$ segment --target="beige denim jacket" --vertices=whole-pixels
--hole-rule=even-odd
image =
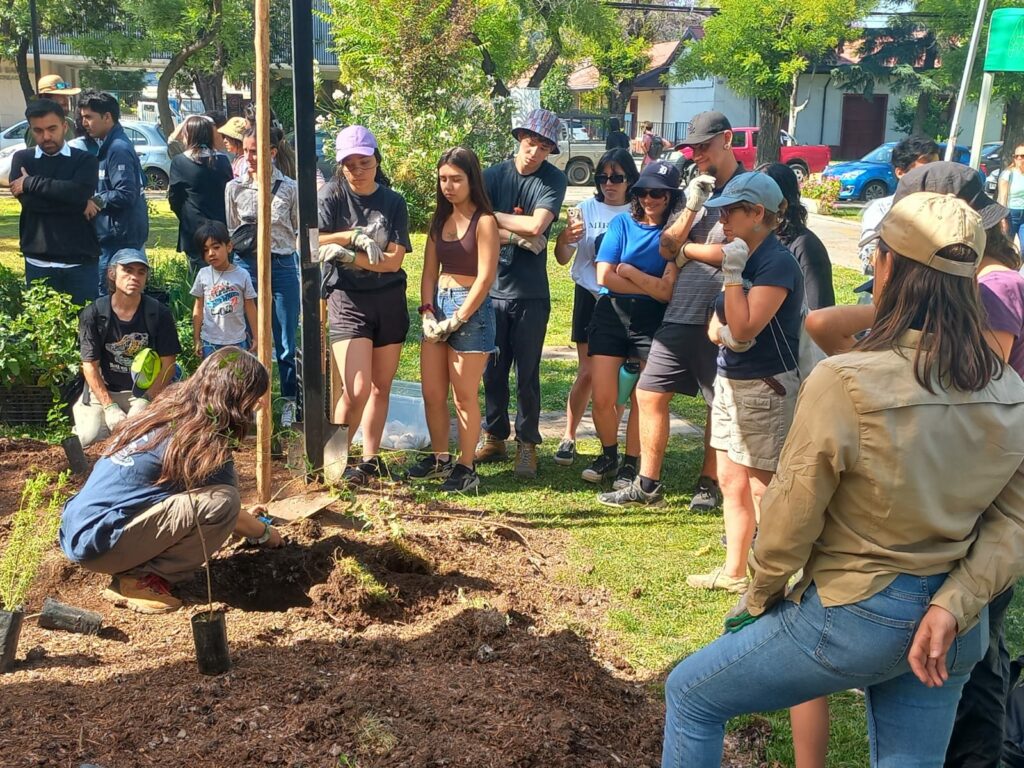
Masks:
[[[747,597],[750,614],[757,615],[783,595],[788,579],[802,568],[804,574],[789,598],[797,601],[812,581],[824,606],[846,605],[865,599],[885,588],[900,573],[925,576],[949,572],[950,576],[930,601],[952,612],[961,632],[973,625],[983,607],[1024,573],[1024,384],[1009,366],[983,390],[971,393],[934,387],[936,394],[928,393],[914,378],[913,359],[921,333],[909,332],[902,338],[900,351],[846,353],[821,362],[802,386],[792,427],[784,447],[777,472],[762,501],[759,533],[749,561],[753,576]]]

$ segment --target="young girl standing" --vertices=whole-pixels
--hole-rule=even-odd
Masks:
[[[332,358],[332,384],[342,388],[334,413],[334,423],[351,425],[350,436],[360,424],[363,436],[362,462],[344,470],[347,484],[360,487],[388,472],[378,453],[388,410],[390,392],[409,325],[409,317],[405,299],[406,274],[402,269],[403,258],[411,249],[406,201],[390,187],[380,168],[381,157],[374,135],[363,126],[350,126],[339,133],[336,140],[337,173],[319,192],[319,245],[339,245],[341,267],[328,282],[328,319]]]
[[[442,490],[464,492],[477,488],[479,484],[472,459],[480,431],[479,387],[489,355],[495,349],[495,317],[489,292],[496,274],[499,245],[498,228],[483,183],[480,161],[472,151],[458,146],[443,154],[438,164],[437,205],[430,228],[421,283],[421,313],[424,339],[421,349],[421,377],[425,407],[433,452],[409,469],[410,480],[443,479]],[[458,417],[459,455],[457,464],[448,452],[450,421],[446,402],[450,384]]]

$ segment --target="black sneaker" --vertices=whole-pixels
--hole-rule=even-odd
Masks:
[[[618,459],[614,457],[610,457],[603,454],[591,463],[581,474],[583,480],[593,483],[601,483],[605,478],[614,477],[618,469]]]
[[[451,456],[444,460],[439,460],[433,455],[424,456],[424,457],[408,469],[406,473],[407,478],[412,481],[421,481],[437,479],[446,479],[451,474],[454,465]]]
[[[343,482],[350,487],[363,487],[368,485],[373,479],[391,480],[392,476],[386,463],[377,455],[364,461],[348,466],[343,475]]]
[[[461,464],[456,464],[440,487],[441,492],[452,492],[463,493],[475,490],[479,487],[479,477],[476,472]]]
[[[691,511],[708,513],[715,510],[721,503],[721,493],[718,485],[712,478],[705,476],[701,476],[694,490],[689,507]]]
[[[659,482],[654,491],[650,493],[643,491],[639,477],[630,484],[620,489],[599,494],[598,499],[600,503],[607,506],[620,507],[643,506],[660,506],[664,503],[663,492],[663,485]]]
[[[553,458],[555,463],[564,466],[569,466],[573,464],[576,456],[576,449],[575,442],[571,440],[563,440],[560,444]]]
[[[623,463],[619,469],[612,486],[613,490],[619,490],[632,484],[637,477],[637,468],[633,465]]]

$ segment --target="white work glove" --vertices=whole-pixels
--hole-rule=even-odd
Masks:
[[[352,237],[351,246],[357,250],[365,252],[371,265],[379,265],[383,259],[383,252],[373,238],[360,229],[357,229]]]
[[[108,431],[112,433],[119,424],[126,420],[127,416],[120,406],[114,401],[103,407],[103,419]]]
[[[756,339],[745,341],[739,341],[734,338],[728,325],[722,325],[719,330],[719,338],[722,344],[734,352],[739,353],[747,352],[756,343]]]
[[[691,180],[687,186],[685,192],[685,198],[686,208],[694,212],[699,211],[713,192],[716,179],[712,176],[707,174],[701,174]]]
[[[742,285],[743,281],[742,274],[749,257],[749,246],[742,240],[736,238],[730,242],[723,245],[723,253],[722,270],[724,278],[724,285]]]
[[[438,325],[438,331],[441,335],[441,339],[446,339],[465,324],[465,321],[460,318],[457,312],[451,316],[442,321]]]
[[[320,263],[325,263],[333,261],[343,264],[350,264],[354,262],[355,258],[355,253],[349,249],[337,244],[325,244],[318,247],[318,259]]]
[[[525,237],[514,233],[510,233],[510,240],[511,244],[529,251],[535,254],[539,254],[545,251],[547,244],[547,239],[542,235],[538,235],[530,237]]]
[[[683,246],[679,250],[675,258],[675,263],[677,267],[681,270],[686,264],[690,260],[684,253],[687,242],[684,242]]]
[[[423,336],[425,340],[436,343],[443,341],[444,337],[439,332],[439,324],[436,319],[435,315],[431,312],[424,312],[421,317]]]
[[[129,400],[129,404],[128,417],[133,417],[142,412],[148,406],[150,401],[146,398],[142,397],[131,397]]]

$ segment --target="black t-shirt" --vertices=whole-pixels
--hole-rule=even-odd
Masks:
[[[801,268],[804,279],[805,299],[809,309],[814,310],[835,305],[835,297],[832,276],[832,265],[826,248],[820,239],[811,231],[805,228],[788,241],[780,237],[781,242],[786,245],[796,258]]]
[[[607,134],[606,141],[606,150],[609,150],[617,148],[629,149],[630,141],[627,135],[621,131],[612,131]]]
[[[122,321],[112,309],[102,338],[100,339],[94,313],[83,312],[79,330],[81,358],[84,362],[99,361],[103,379],[110,391],[127,391],[132,389],[131,364],[135,355],[145,347],[150,347],[161,357],[180,354],[181,348],[173,318],[169,310],[161,305],[154,331],[155,339],[151,339],[145,320],[145,301],[129,321]]]
[[[354,193],[347,183],[335,176],[321,188],[318,195],[319,229],[327,234],[362,227],[384,251],[390,241],[405,247],[408,254],[412,249],[409,233],[409,219],[406,201],[400,194],[380,184],[371,195],[363,196]],[[336,291],[372,292],[406,283],[406,273],[401,269],[395,272],[382,273],[356,268],[339,268],[337,282],[333,285],[332,294]]]
[[[484,170],[484,182],[495,213],[530,215],[538,208],[551,211],[556,221],[566,193],[567,183],[565,174],[546,161],[532,175],[524,176],[515,167],[514,160],[510,159]],[[491,290],[491,296],[500,299],[550,298],[546,266],[547,249],[538,255],[506,243],[501,246],[497,275]],[[549,237],[550,225],[543,234]]]

